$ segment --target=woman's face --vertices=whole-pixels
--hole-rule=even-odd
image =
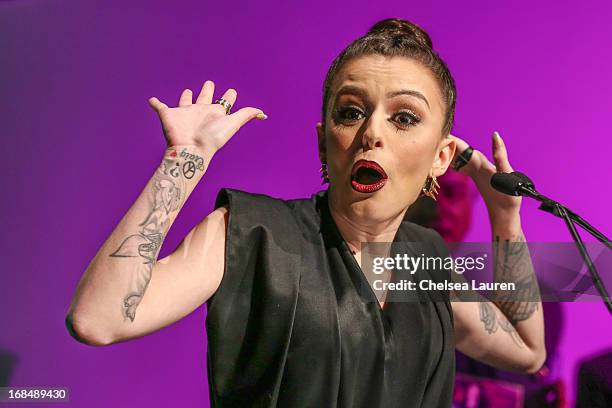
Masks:
[[[327,163],[330,181],[329,194],[333,205],[342,210],[350,210],[375,221],[387,219],[400,213],[416,200],[428,175],[441,176],[446,170],[454,153],[455,145],[450,138],[441,138],[445,110],[440,90],[433,76],[428,69],[411,59],[403,57],[387,57],[379,55],[367,55],[348,61],[337,74],[331,86],[330,98],[324,126],[319,123],[317,127],[321,160]]]

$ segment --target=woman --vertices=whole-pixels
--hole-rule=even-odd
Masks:
[[[194,104],[191,90],[183,91],[177,108],[171,108],[153,97],[149,102],[159,115],[168,145],[163,161],[140,196],[93,259],[78,286],[66,321],[74,337],[90,345],[105,345],[138,337],[167,326],[207,301],[208,367],[212,406],[366,407],[450,406],[454,368],[454,348],[497,367],[535,373],[545,359],[541,308],[538,302],[457,302],[442,301],[394,302],[390,292],[379,299],[370,288],[361,267],[361,242],[432,242],[435,255],[446,256],[439,234],[403,219],[407,209],[421,193],[436,195],[435,178],[443,174],[452,162],[475,181],[487,205],[495,241],[499,242],[496,269],[498,279],[518,281],[530,294],[538,294],[530,261],[524,242],[519,216],[520,198],[501,195],[490,188],[488,180],[494,171],[512,171],[500,136],[493,139],[494,166],[476,149],[469,158],[467,143],[451,135],[455,103],[455,84],[445,64],[432,49],[428,34],[406,20],[388,19],[375,24],[367,35],[356,40],[336,58],[325,79],[322,122],[317,125],[322,176],[330,187],[308,199],[287,200],[222,188],[217,198],[216,209],[191,231],[172,254],[156,262],[158,251],[170,226],[219,149],[249,120],[267,118],[259,108],[244,108],[230,115],[237,91],[229,88],[218,101],[213,102],[214,83],[206,81]]]

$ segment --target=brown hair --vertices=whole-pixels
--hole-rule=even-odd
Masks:
[[[355,40],[336,57],[329,69],[325,79],[323,90],[322,121],[325,125],[326,114],[330,95],[330,90],[333,79],[347,61],[364,55],[377,54],[389,57],[402,56],[416,60],[431,70],[439,85],[446,109],[444,124],[442,130],[442,136],[447,136],[453,127],[456,98],[456,88],[454,80],[446,64],[433,49],[431,39],[425,30],[417,25],[406,20],[395,18],[390,18],[376,22],[365,35]]]

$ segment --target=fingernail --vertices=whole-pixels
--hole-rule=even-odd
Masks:
[[[498,144],[501,144],[503,142],[500,135],[497,131],[494,131],[493,134],[493,141]]]
[[[256,116],[256,118],[260,120],[264,120],[268,118],[268,116],[266,114],[262,113],[258,113]]]

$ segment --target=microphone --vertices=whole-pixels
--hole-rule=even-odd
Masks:
[[[518,172],[509,173],[497,172],[491,178],[491,186],[498,191],[508,195],[517,196],[528,196],[536,199],[540,201],[547,201],[547,199],[539,194],[535,189],[535,187],[531,179],[522,173]]]
[[[535,199],[541,203],[539,209],[564,219],[566,215],[609,248],[612,249],[612,243],[606,236],[573,211],[557,202],[537,192],[533,183],[529,177],[520,172],[505,173],[501,172],[496,172],[491,178],[491,186],[498,191],[511,196],[526,196]]]
[[[575,222],[605,245],[608,249],[612,249],[612,242],[603,234],[581,217],[556,201],[542,195],[537,192],[531,179],[522,173],[518,172],[509,173],[497,172],[491,178],[490,183],[493,188],[505,194],[513,196],[527,196],[535,199],[541,202],[539,209],[552,214],[564,220],[573,239],[591,275],[593,282],[601,295],[608,310],[612,315],[612,301],[592,261],[581,238],[576,229],[574,223]]]
[[[535,189],[535,186],[533,182],[528,176],[523,173],[516,171],[513,172],[509,174],[514,175],[521,179],[528,187],[533,187],[531,188]]]

